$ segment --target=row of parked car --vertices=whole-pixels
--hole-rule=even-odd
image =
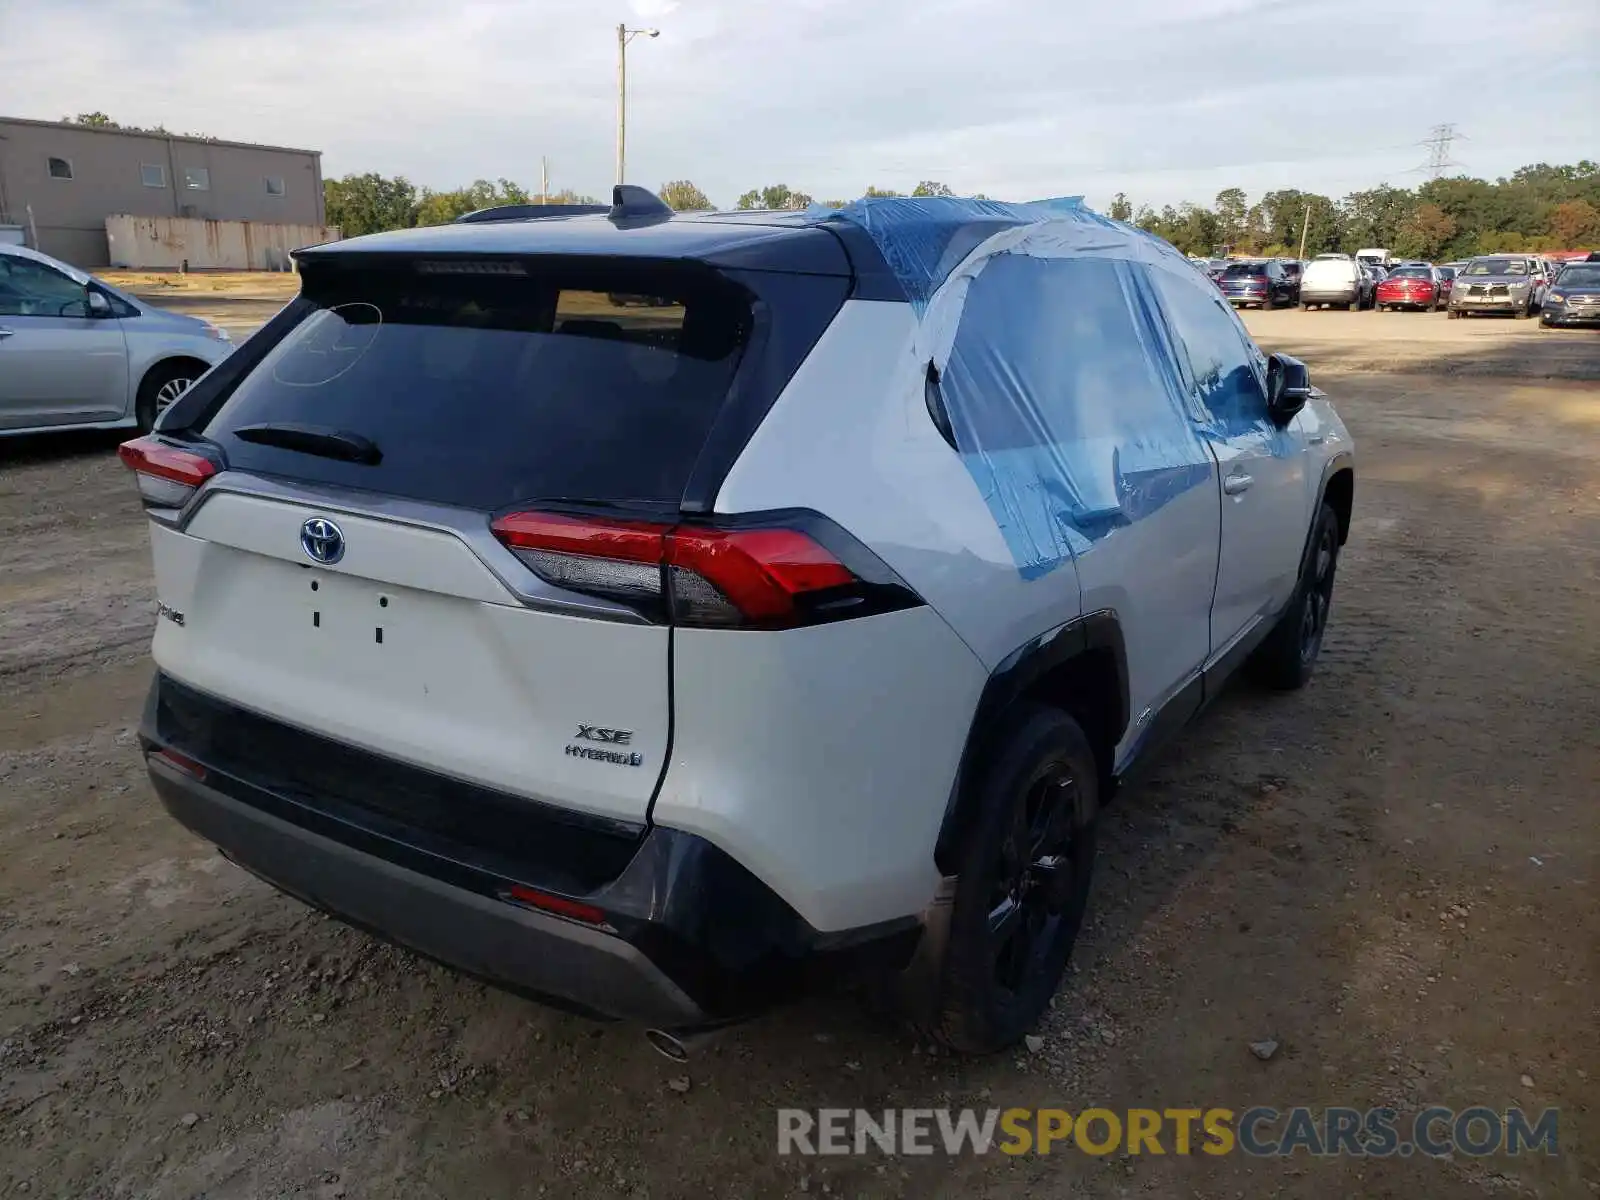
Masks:
[[[1375,258],[1329,253],[1307,261],[1285,259],[1197,261],[1234,307],[1342,307],[1348,310],[1446,310],[1452,319],[1475,313],[1508,313],[1525,319],[1538,312],[1545,326],[1600,323],[1600,252],[1578,262],[1555,262],[1533,255],[1489,255],[1443,264],[1420,262],[1388,263]]]

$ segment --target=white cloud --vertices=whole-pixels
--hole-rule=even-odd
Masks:
[[[10,114],[48,118],[99,108],[124,121],[323,149],[328,174],[374,170],[441,187],[499,175],[530,182],[548,155],[554,184],[600,194],[611,181],[615,120],[615,23],[659,24],[663,35],[630,48],[629,176],[646,185],[687,176],[724,204],[749,187],[782,180],[824,198],[856,196],[869,184],[907,188],[923,177],[1013,198],[1078,193],[1101,205],[1118,189],[1152,203],[1207,199],[1223,186],[1304,188],[1336,194],[1382,181],[1414,183],[1427,127],[1452,120],[1471,138],[1454,149],[1471,173],[1492,176],[1529,162],[1595,157],[1600,81],[1591,57],[1600,40],[1600,7],[1592,0],[1543,0],[1531,7],[1476,0],[1120,0],[1111,6],[1064,5],[1047,0],[607,0],[462,0],[446,6],[430,0],[279,0],[267,6],[187,0],[57,0],[25,6],[0,0],[0,73]],[[1527,88],[1504,86],[1510,67],[1527,74]]]

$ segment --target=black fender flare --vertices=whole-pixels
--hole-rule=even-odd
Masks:
[[[944,875],[953,875],[966,834],[977,816],[977,789],[968,784],[980,772],[995,741],[1005,730],[1006,715],[1039,680],[1076,658],[1098,651],[1108,652],[1115,664],[1117,686],[1112,711],[1107,715],[1112,747],[1120,740],[1129,722],[1129,694],[1126,649],[1119,618],[1110,610],[1095,610],[1045,631],[1010,652],[991,673],[978,700],[935,847],[935,862]],[[1109,783],[1111,766],[1108,760],[1103,783]]]

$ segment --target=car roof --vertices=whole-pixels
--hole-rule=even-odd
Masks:
[[[41,263],[66,273],[78,283],[88,283],[91,277],[79,268],[28,247],[11,243],[0,243],[0,253]]]
[[[562,255],[695,260],[719,267],[789,271],[798,273],[849,276],[856,247],[847,252],[844,237],[832,227],[844,222],[819,221],[799,212],[742,211],[682,214],[613,219],[603,213],[500,220],[479,220],[377,233],[300,250],[295,257],[308,263],[335,256],[371,253],[463,255]]]

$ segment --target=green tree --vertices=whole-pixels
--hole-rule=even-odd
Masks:
[[[497,181],[477,180],[463,189],[435,192],[425,188],[416,204],[415,224],[421,226],[445,224],[471,212],[500,205],[533,203],[532,198],[524,188],[510,180],[502,178]]]
[[[881,189],[874,186],[868,186],[863,194],[865,198],[895,198],[902,197],[904,193],[890,189]]]
[[[403,177],[387,179],[375,173],[347,175],[340,179],[324,180],[324,204],[327,223],[340,227],[344,236],[351,237],[386,230],[409,227],[416,222],[417,189]]]
[[[678,180],[663,184],[658,193],[662,201],[677,212],[704,211],[714,210],[715,206],[698,187],[688,180]]]
[[[1220,191],[1214,199],[1218,239],[1231,248],[1242,248],[1249,240],[1249,207],[1246,194],[1242,188],[1232,187]],[[1210,253],[1210,246],[1203,252]]]
[[[808,194],[791,189],[788,185],[780,183],[744,193],[737,199],[736,208],[743,209],[789,210],[802,210],[810,206],[812,199]]]
[[[1118,192],[1113,199],[1107,214],[1111,219],[1123,222],[1129,222],[1133,220],[1135,209],[1124,192]]]
[[[101,111],[81,113],[74,117],[65,117],[61,120],[66,123],[95,127],[117,129],[124,128],[120,124]]]
[[[1296,189],[1283,189],[1265,194],[1260,203],[1264,251],[1280,246],[1298,254],[1303,227],[1306,233],[1305,244],[1306,254],[1310,256],[1338,249],[1339,235],[1338,213],[1334,204],[1328,197],[1302,192]]]
[[[941,182],[926,180],[918,183],[911,193],[912,197],[953,197],[955,194],[953,190]]]
[[[1443,257],[1443,252],[1455,236],[1457,229],[1455,220],[1435,203],[1420,203],[1415,206],[1389,243],[1401,257],[1434,261]]]
[[[1338,205],[1341,229],[1340,240],[1342,249],[1352,254],[1363,248],[1392,247],[1420,202],[1414,192],[1381,183],[1377,188],[1348,194]]]
[[[543,202],[554,205],[595,205],[601,203],[596,197],[586,194],[579,193],[571,189],[563,189],[546,196]]]

